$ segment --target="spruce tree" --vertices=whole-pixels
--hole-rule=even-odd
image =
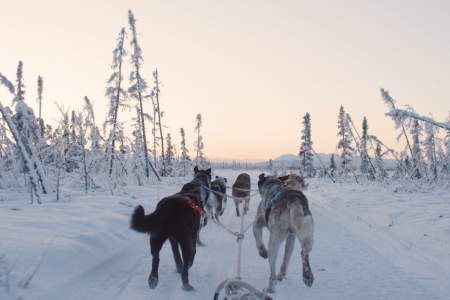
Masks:
[[[161,120],[163,113],[160,108],[160,83],[158,75],[158,70],[157,69],[153,72],[154,82],[154,87],[152,93],[154,108],[154,123],[159,129],[159,138],[161,150],[161,160],[162,164],[161,169],[161,173],[163,176],[167,175],[166,164],[168,163],[165,154],[164,140],[163,135],[162,124]],[[154,145],[156,142],[154,139]]]
[[[122,73],[123,61],[127,53],[124,47],[124,43],[126,35],[125,32],[125,28],[121,28],[117,40],[116,48],[113,51],[113,60],[111,66],[113,72],[107,82],[106,95],[109,99],[109,106],[107,118],[103,127],[110,126],[110,130],[108,136],[106,150],[109,177],[111,177],[113,172],[115,160],[117,159],[116,154],[116,143],[119,138],[119,134],[123,129],[122,123],[118,119],[119,108],[125,105],[126,92],[123,88],[123,77]]]
[[[337,168],[337,166],[335,160],[335,156],[336,155],[332,154],[330,160],[330,164],[329,168],[330,170],[330,176],[333,177],[335,176],[335,172]]]
[[[338,135],[339,139],[338,144],[338,149],[341,149],[341,156],[340,154],[341,162],[341,168],[343,174],[348,174],[351,170],[351,164],[353,157],[353,153],[354,149],[351,145],[351,136],[349,124],[343,106],[341,106],[339,111],[338,120]]]
[[[311,132],[311,118],[309,113],[306,113],[302,120],[303,128],[301,138],[301,144],[299,153],[301,166],[301,170],[304,176],[309,177],[314,177],[316,172],[313,161],[312,145]]]
[[[44,130],[45,126],[42,117],[42,110],[43,90],[43,78],[40,76],[38,76],[37,83],[37,90],[38,98],[37,96],[38,108],[38,112],[39,110],[38,116],[38,120],[40,128],[40,133],[43,138],[44,134]]]
[[[148,150],[145,126],[145,115],[143,107],[143,102],[145,99],[150,97],[147,92],[147,83],[141,75],[141,67],[143,62],[142,51],[137,39],[136,20],[131,10],[128,10],[128,16],[129,24],[132,35],[131,43],[131,54],[132,70],[130,74],[130,85],[128,92],[133,99],[137,100],[137,113],[141,114],[137,118],[141,123],[140,128],[141,132],[140,136],[142,137],[143,155],[145,162],[145,176],[149,178],[150,167],[158,180],[160,180],[159,176],[148,157]]]
[[[201,134],[202,121],[202,117],[201,114],[197,114],[196,119],[196,124],[195,129],[197,134],[197,138],[195,143],[196,157],[196,165],[200,167],[206,167],[206,162],[205,160],[203,151],[204,147],[203,138]]]
[[[436,145],[436,137],[438,133],[436,131],[438,130],[431,124],[426,122],[425,126],[425,130],[426,134],[425,138],[423,142],[425,149],[425,156],[427,160],[428,164],[428,168],[433,177],[433,179],[437,179],[438,174],[437,173],[437,168]]]
[[[173,169],[173,165],[175,158],[175,152],[170,133],[168,133],[166,138],[167,146],[165,158],[166,162],[166,175],[172,175]]]
[[[412,124],[411,131],[412,136],[413,140],[412,151],[412,177],[418,179],[423,177],[423,168],[422,153],[420,145],[420,138],[422,130],[418,120],[414,120]]]
[[[188,165],[191,160],[188,153],[189,152],[186,145],[186,140],[184,128],[180,128],[181,141],[180,144],[181,158],[180,156],[183,172],[183,176],[186,176],[187,168]]]
[[[360,140],[360,148],[361,162],[360,169],[362,173],[367,175],[369,179],[375,179],[375,173],[369,157],[367,146],[368,140],[368,125],[367,118],[365,117],[363,118],[362,127],[362,134]]]
[[[30,168],[35,169],[32,172],[37,174],[39,183],[44,194],[46,194],[49,190],[45,171],[38,152],[38,147],[43,145],[38,124],[33,111],[25,102],[25,86],[23,82],[23,65],[22,61],[19,61],[16,74],[17,74],[15,92],[13,102],[15,106],[15,114],[11,118],[11,123],[6,120],[11,131],[16,131],[18,135],[14,135],[14,138],[18,138],[23,146],[18,148],[22,151],[26,151],[28,153],[21,153],[21,159],[24,172],[30,174]],[[7,118],[9,114],[5,110],[4,117]],[[19,142],[17,139],[15,143]]]
[[[383,180],[383,179],[387,178],[387,173],[385,169],[383,160],[382,155],[382,151],[380,143],[377,143],[376,149],[375,152],[375,158],[374,160],[377,174],[379,179]]]

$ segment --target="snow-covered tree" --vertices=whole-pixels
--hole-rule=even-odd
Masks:
[[[88,191],[89,183],[90,179],[89,172],[87,165],[86,142],[86,137],[85,130],[83,122],[83,115],[80,113],[73,117],[74,119],[74,123],[78,132],[78,136],[77,144],[80,155],[79,159],[80,169],[82,175],[84,188],[86,194]]]
[[[145,172],[145,168],[142,167],[146,165],[145,164],[144,150],[142,134],[142,127],[141,129],[142,123],[140,119],[141,115],[137,106],[136,108],[137,112],[135,118],[133,118],[135,122],[134,124],[134,128],[132,132],[133,139],[131,145],[132,160],[131,163],[131,170],[137,180],[138,185],[142,185],[143,183],[142,177],[146,176]]]
[[[204,147],[203,138],[201,134],[202,121],[202,117],[200,113],[196,115],[196,124],[195,129],[197,134],[197,138],[195,142],[195,147],[196,155],[195,164],[200,167],[202,167],[206,166],[206,160],[205,160],[203,151]]]
[[[124,42],[126,37],[125,28],[121,28],[117,40],[116,46],[113,52],[113,60],[111,66],[113,72],[107,82],[106,95],[109,99],[109,106],[108,113],[104,127],[110,126],[110,130],[108,136],[106,149],[109,177],[111,177],[115,166],[115,160],[117,159],[116,152],[116,142],[120,139],[119,132],[123,132],[123,127],[122,122],[119,122],[118,114],[120,107],[125,107],[126,92],[123,87],[123,79],[122,70],[124,58],[127,54],[124,48]]]
[[[438,164],[436,151],[437,145],[436,141],[436,137],[438,134],[437,129],[431,124],[426,122],[425,127],[425,131],[426,135],[424,140],[423,143],[425,150],[425,156],[428,164],[428,168],[430,172],[432,175],[433,179],[437,179],[438,174],[438,170],[437,165]]]
[[[377,175],[380,180],[387,178],[387,173],[384,166],[383,155],[381,145],[382,144],[378,143],[377,144],[375,151],[375,157],[374,162],[376,170]]]
[[[13,103],[15,103],[19,101],[24,101],[25,99],[25,86],[23,82],[23,62],[21,61],[19,61],[16,74],[16,81],[15,96],[13,100]]]
[[[180,128],[180,132],[181,138],[180,147],[181,155],[180,159],[183,171],[183,176],[186,176],[188,167],[190,163],[191,160],[188,153],[190,153],[189,152],[186,145],[186,140],[184,128]]]
[[[65,168],[66,172],[70,173],[79,170],[82,159],[82,150],[79,141],[78,131],[79,129],[78,118],[75,111],[72,109],[70,120],[65,120],[65,122],[68,122],[68,129],[69,139],[66,138],[67,143],[65,152]],[[66,116],[63,117],[66,118]]]
[[[443,173],[447,175],[447,177],[450,173],[450,130],[447,131],[443,141],[443,150],[444,154],[442,168]],[[450,126],[450,116],[447,121],[449,126]]]
[[[339,111],[338,120],[338,135],[339,139],[337,148],[342,150],[340,155],[341,161],[341,169],[344,174],[348,174],[351,170],[351,163],[353,159],[353,153],[354,149],[351,145],[351,141],[352,141],[350,129],[348,120],[345,112],[343,106],[341,106]]]
[[[397,136],[397,140],[398,140],[403,136],[404,136],[411,156],[413,155],[413,150],[407,134],[406,131],[404,123],[404,119],[400,116],[390,115],[390,117],[394,120],[396,128],[401,128],[402,132]],[[390,95],[388,91],[382,88],[381,89],[381,94],[384,101],[388,106],[390,112],[391,111],[395,111],[396,109],[396,102],[392,96]],[[389,116],[389,113],[385,114]]]
[[[100,146],[101,140],[100,132],[96,124],[94,110],[93,105],[89,98],[86,95],[84,98],[85,103],[84,108],[85,112],[84,119],[84,123],[85,131],[89,131],[90,149],[93,153],[97,152],[98,153],[100,151],[101,145]]]
[[[418,120],[414,120],[411,128],[411,132],[413,140],[412,153],[412,176],[417,179],[423,177],[423,164],[422,153],[420,145],[420,137],[422,134],[422,128],[420,125]]]
[[[367,118],[365,117],[363,118],[362,127],[362,135],[361,135],[359,148],[360,150],[361,162],[360,169],[362,173],[367,175],[369,179],[375,179],[375,175],[374,168],[370,159],[368,152],[368,125]]]
[[[313,143],[311,137],[311,118],[309,113],[306,113],[303,119],[303,130],[302,130],[300,150],[299,152],[300,160],[301,171],[303,176],[310,177],[314,177],[316,172],[314,166],[312,148]]]
[[[44,131],[45,127],[44,122],[42,118],[42,110],[43,90],[43,78],[40,76],[38,76],[37,83],[37,90],[38,98],[37,96],[38,108],[39,111],[38,116],[38,120],[40,128],[40,132],[41,136],[44,136]]]
[[[335,176],[335,174],[337,167],[335,160],[335,156],[336,155],[332,154],[330,160],[330,164],[329,168],[330,172],[330,176],[333,177]]]
[[[168,133],[166,138],[167,146],[165,158],[166,162],[166,175],[171,175],[173,171],[173,166],[175,158],[175,151],[174,147],[170,133]]]
[[[154,124],[158,127],[159,131],[159,137],[158,139],[160,143],[161,153],[161,163],[162,161],[161,169],[161,173],[164,177],[167,173],[166,166],[169,160],[165,156],[165,151],[163,134],[161,118],[163,117],[163,113],[160,108],[160,86],[161,82],[159,80],[157,68],[153,73],[154,81],[154,87],[152,93],[153,104],[154,116]],[[158,142],[157,143],[156,136],[156,132],[154,134],[154,148]],[[156,155],[156,151],[154,155]],[[156,127],[155,130],[156,131]]]
[[[29,142],[22,134],[18,129],[11,115],[11,110],[0,103],[0,112],[4,119],[16,143],[17,147],[19,151],[22,162],[22,168],[24,173],[28,174],[30,184],[33,197],[35,196],[37,198],[37,202],[40,203],[40,198],[38,193],[39,183],[44,193],[48,192],[47,191],[43,175],[43,171],[36,162],[35,152],[30,151]]]
[[[43,193],[47,193],[49,188],[44,167],[40,159],[38,148],[42,143],[39,126],[33,111],[25,102],[25,86],[23,82],[23,63],[20,61],[18,65],[15,91],[13,103],[15,104],[15,114],[10,117],[9,111],[5,109],[3,114],[6,121],[11,132],[14,131],[18,133],[14,136],[16,144],[21,143],[18,147],[23,166],[23,171],[29,174],[31,179],[32,173],[37,175],[37,180],[39,183]],[[9,116],[10,120],[6,120]],[[34,171],[30,171],[31,167]]]
[[[137,118],[141,123],[140,127],[142,140],[141,144],[143,147],[143,155],[145,162],[145,176],[149,179],[150,167],[159,181],[160,178],[149,159],[148,154],[147,140],[145,128],[145,122],[146,116],[143,107],[143,101],[151,96],[147,92],[147,83],[141,75],[141,67],[143,62],[142,51],[137,39],[136,20],[131,10],[128,10],[128,18],[130,29],[132,36],[130,44],[131,46],[131,56],[132,70],[130,74],[130,86],[128,90],[129,95],[137,101],[137,113],[141,114]]]

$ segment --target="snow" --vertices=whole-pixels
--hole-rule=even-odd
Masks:
[[[11,270],[9,277],[10,291],[6,292],[2,285],[5,279],[0,268],[0,299],[134,299],[212,299],[215,287],[224,279],[234,276],[237,246],[236,239],[223,229],[210,222],[200,235],[207,246],[198,248],[194,264],[190,271],[190,281],[196,290],[190,293],[182,290],[180,277],[176,272],[170,248],[167,242],[161,252],[159,284],[154,291],[146,286],[151,264],[148,236],[129,230],[129,217],[135,205],[142,204],[149,213],[161,197],[178,191],[187,178],[164,178],[164,182],[138,187],[125,187],[121,195],[111,196],[107,191],[85,194],[80,191],[66,191],[60,202],[48,202],[41,205],[26,204],[30,195],[14,191],[1,190],[0,199],[0,263]],[[447,187],[434,187],[424,193],[400,184],[385,186],[378,184],[339,182],[334,184],[325,179],[312,179],[306,192],[315,223],[315,242],[311,255],[311,265],[316,278],[313,287],[308,289],[301,280],[301,265],[299,245],[295,249],[286,280],[277,285],[274,299],[450,299],[450,198]],[[258,256],[251,229],[243,241],[242,278],[261,290],[267,286],[269,272],[268,262]],[[230,198],[221,222],[236,231],[239,227],[239,220],[234,214],[234,205]],[[217,170],[215,175],[227,177],[229,184],[233,182],[239,171]],[[252,198],[250,212],[245,224],[252,221],[259,200],[257,196]],[[18,285],[28,278],[41,260],[42,262],[27,289]],[[257,171],[251,171],[253,188],[256,188]]]

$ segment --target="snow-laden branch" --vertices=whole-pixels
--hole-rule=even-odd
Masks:
[[[409,111],[400,109],[392,109],[385,115],[391,117],[395,119],[406,119],[408,118],[417,120],[425,122],[444,129],[448,131],[450,131],[450,124],[446,123],[438,122],[431,118],[432,117],[422,116],[414,112]]]
[[[15,88],[12,82],[5,77],[1,72],[0,75],[0,83],[4,85],[9,91],[10,93],[14,95],[15,93]]]

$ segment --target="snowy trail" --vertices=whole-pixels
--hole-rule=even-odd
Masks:
[[[417,259],[421,255],[413,251],[408,255],[403,255],[395,242],[390,242],[387,235],[380,233],[370,236],[372,231],[349,220],[335,212],[320,201],[320,196],[307,192],[315,222],[315,242],[311,257],[311,265],[316,278],[312,288],[306,288],[301,279],[300,247],[297,242],[288,272],[288,278],[276,286],[275,299],[443,299],[448,299],[449,289],[448,279],[428,272],[430,268],[426,260]],[[41,295],[38,299],[61,299],[63,294],[65,300],[72,299],[212,299],[215,287],[225,278],[233,277],[235,273],[236,239],[213,223],[209,224],[202,232],[202,239],[208,246],[198,248],[194,264],[190,271],[190,279],[195,291],[189,293],[182,290],[180,276],[176,273],[169,243],[165,244],[161,252],[159,284],[155,290],[150,290],[147,285],[147,278],[150,271],[151,260],[147,236],[132,232],[123,249],[108,257],[82,274],[77,276]],[[243,258],[242,273],[243,279],[261,289],[267,286],[269,269],[268,262],[258,256],[251,230],[247,234],[243,244]],[[222,220],[225,226],[238,230],[239,220],[234,214],[234,205],[229,199],[228,206]],[[251,208],[246,224],[252,221],[260,197],[255,197],[251,203]],[[264,238],[267,240],[267,230]]]

